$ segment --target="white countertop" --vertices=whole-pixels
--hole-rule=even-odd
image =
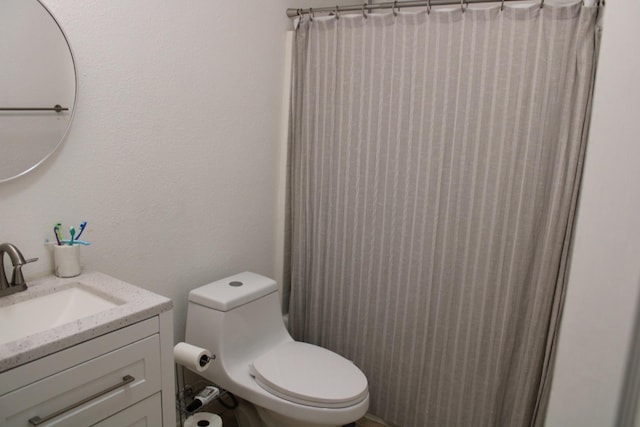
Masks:
[[[92,316],[85,317],[18,340],[0,344],[0,373],[96,337],[147,319],[172,309],[172,300],[98,272],[87,272],[72,278],[61,278],[49,276],[27,283],[28,290],[0,298],[0,308],[18,303],[31,298],[35,295],[45,295],[73,283],[79,283],[100,293],[111,296],[122,304]]]

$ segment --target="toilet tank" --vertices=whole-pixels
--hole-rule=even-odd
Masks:
[[[285,327],[283,322],[277,285],[274,280],[254,273],[245,272],[193,289],[189,295],[185,341],[207,349],[216,356],[216,360],[204,375],[214,381],[220,380],[216,375],[231,368],[235,365],[244,366],[273,347],[292,340]]]

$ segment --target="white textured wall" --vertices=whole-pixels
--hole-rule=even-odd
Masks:
[[[640,24],[640,3],[636,0],[608,1],[604,18],[604,34],[596,84],[591,134],[588,148],[566,301],[559,338],[556,366],[546,427],[614,427],[623,382],[640,283],[640,104]]]
[[[177,339],[183,335],[187,290],[244,269],[268,275],[274,274],[277,179],[283,81],[285,31],[290,27],[284,11],[290,1],[245,0],[241,2],[121,0],[44,0],[69,36],[79,72],[79,98],[74,122],[62,149],[35,171],[15,181],[0,184],[0,242],[14,242],[27,257],[40,257],[40,261],[24,268],[28,280],[52,272],[51,256],[42,241],[53,238],[52,227],[58,220],[67,226],[87,219],[89,225],[83,236],[94,244],[81,253],[85,268],[98,270],[174,299]]]

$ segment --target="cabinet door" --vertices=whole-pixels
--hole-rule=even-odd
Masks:
[[[161,395],[158,393],[112,416],[94,425],[94,427],[157,427],[162,425],[161,406]]]
[[[0,397],[0,426],[14,427],[53,426],[89,426],[138,402],[160,390],[160,364],[158,335],[154,335],[40,380]],[[43,421],[39,424],[33,422],[36,417]]]

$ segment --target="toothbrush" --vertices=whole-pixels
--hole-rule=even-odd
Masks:
[[[87,224],[87,221],[83,221],[80,225],[80,229],[78,235],[76,236],[76,240],[78,240],[82,234]]]
[[[76,231],[74,227],[72,226],[71,226],[69,231],[70,235],[71,236],[69,241],[69,245],[72,246],[74,242],[75,231]]]
[[[61,246],[61,243],[59,238],[58,235],[59,230],[57,225],[55,225],[53,229],[55,238],[58,246]]]
[[[80,245],[87,246],[91,245],[91,243],[87,241],[74,239],[73,244],[76,245]],[[47,246],[53,245],[57,245],[57,243],[53,241],[45,240],[44,244]],[[70,241],[68,240],[61,240],[61,245],[68,245]]]
[[[76,239],[72,241],[70,240],[63,240],[60,242],[64,244],[75,245],[79,245],[88,246],[92,243],[85,241],[81,240],[77,240],[77,237]]]

